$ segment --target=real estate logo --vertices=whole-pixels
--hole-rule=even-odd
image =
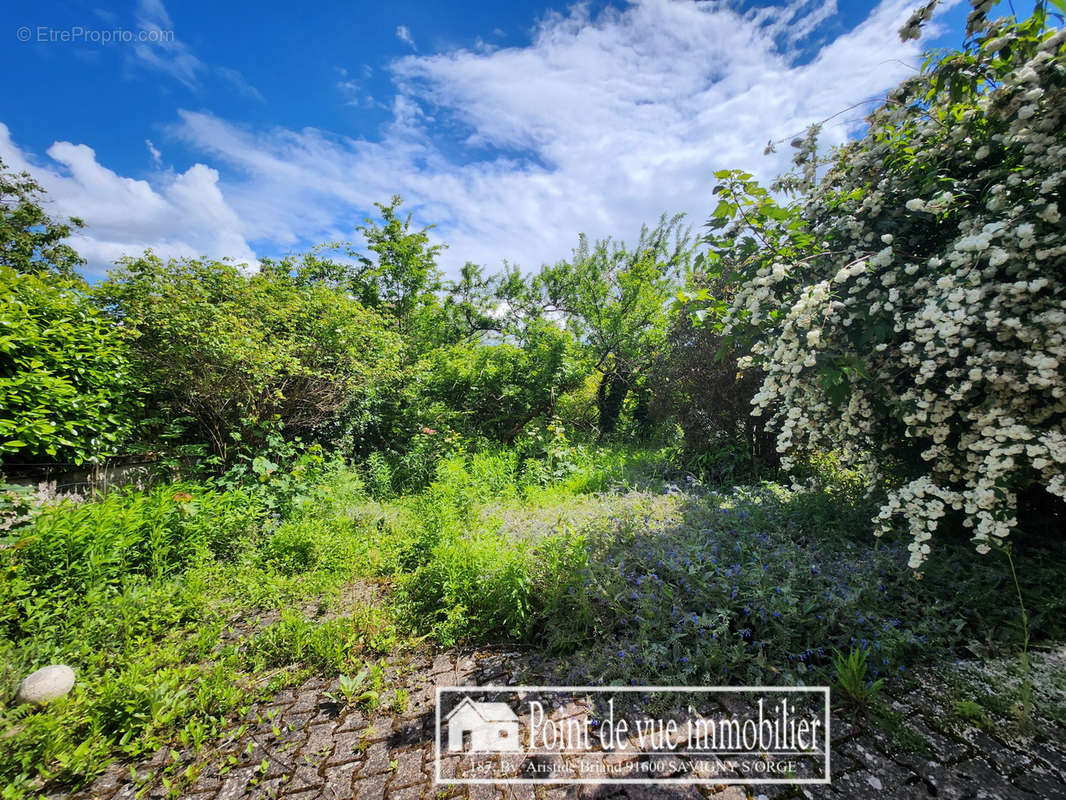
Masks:
[[[489,687],[438,687],[436,717],[436,778],[440,783],[596,783],[755,784],[764,783],[827,784],[830,779],[830,699],[828,687]]]
[[[499,752],[520,750],[519,729],[519,717],[508,704],[501,702],[476,702],[465,696],[456,707],[449,712],[446,718],[448,729],[448,751],[453,752]]]

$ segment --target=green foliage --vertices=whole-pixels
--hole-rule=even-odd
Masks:
[[[350,676],[343,674],[339,676],[339,687],[346,704],[356,706],[361,706],[366,710],[371,710],[378,705],[382,691],[384,670],[380,664],[364,666],[357,674]]]
[[[286,611],[278,622],[266,628],[249,641],[249,656],[255,669],[284,667],[296,663],[303,663],[313,670],[324,674],[335,673],[355,665],[359,655],[369,647],[386,650],[396,641],[392,626],[379,615],[367,614],[361,617],[337,617],[318,622],[312,621],[295,611]]]
[[[713,282],[702,276],[694,276],[691,286],[675,304],[673,321],[663,347],[657,354],[650,371],[652,390],[651,413],[657,420],[676,420],[684,434],[686,467],[693,473],[727,486],[776,476],[778,457],[764,423],[752,413],[751,403],[762,377],[757,370],[739,370],[737,361],[744,351],[723,345],[722,337],[710,318],[698,316],[707,311],[707,301],[713,295],[721,301],[729,296],[728,284],[720,281]]]
[[[249,539],[262,514],[261,507],[248,493],[232,492],[222,493],[193,485],[175,484],[144,494],[136,492],[112,492],[98,502],[79,504],[67,502],[43,508],[28,529],[22,529],[12,547],[0,550],[0,561],[5,577],[0,594],[0,624],[12,635],[24,637],[43,626],[49,629],[79,622],[71,612],[80,605],[91,606],[95,595],[120,590],[131,575],[159,579],[178,574],[196,564],[215,557],[232,558]]]
[[[134,396],[126,337],[86,299],[76,282],[34,274],[20,274],[8,267],[0,265],[0,454],[7,460],[54,460],[75,462],[98,461],[118,450],[127,440],[132,429],[131,412]]]
[[[374,203],[381,215],[381,224],[369,218],[356,230],[364,236],[369,253],[365,253],[350,242],[337,242],[319,246],[297,263],[283,262],[284,269],[294,268],[298,280],[310,284],[323,284],[351,293],[362,305],[382,312],[393,321],[401,332],[419,342],[423,339],[434,342],[439,334],[431,328],[440,322],[438,300],[433,293],[442,286],[435,260],[444,245],[431,245],[428,233],[432,226],[415,231],[411,229],[412,214],[402,218],[397,212],[403,200],[397,194],[388,204]],[[344,257],[343,261],[330,260],[327,253],[338,249]]]
[[[907,551],[894,545],[871,552],[865,543],[870,509],[851,476],[828,460],[811,467],[834,481],[832,489],[787,490],[778,486],[692,494],[608,496],[602,512],[578,524],[542,525],[577,500],[564,483],[530,493],[522,489],[489,493],[467,465],[455,460],[415,502],[412,537],[400,561],[398,585],[411,622],[445,644],[509,639],[536,643],[543,653],[560,652],[561,680],[579,683],[749,683],[828,680],[835,675],[832,651],[865,653],[863,684],[874,683],[979,638],[1021,643],[1016,611],[997,601],[1011,581],[1010,571],[968,561],[961,546],[917,582],[907,567]],[[1051,617],[1064,603],[1052,597],[1066,553],[1060,549],[1032,554],[1023,569],[1043,614],[1041,635],[1052,636],[1063,627]]]
[[[840,651],[834,651],[832,661],[836,684],[845,692],[847,699],[861,709],[870,705],[876,698],[883,684],[883,679],[868,680],[868,652],[864,649],[852,648],[845,657]]]
[[[527,325],[518,343],[507,341],[474,345],[463,343],[435,350],[427,356],[417,371],[425,378],[416,385],[422,401],[429,405],[424,414],[436,428],[448,427],[470,436],[480,435],[510,444],[528,423],[542,415],[550,413],[556,397],[580,380],[586,368],[569,333],[546,320],[534,320]]]
[[[354,570],[371,571],[381,560],[375,526],[363,532],[351,519],[352,507],[366,500],[359,479],[351,473],[326,470],[315,473],[315,485],[301,487],[309,502],[284,504],[288,514],[274,530],[264,529],[264,508],[259,492],[243,489],[223,491],[201,485],[175,484],[147,492],[112,492],[96,503],[47,505],[32,522],[19,528],[12,546],[0,548],[0,718],[0,777],[9,798],[35,796],[42,786],[57,794],[81,785],[116,756],[136,760],[164,745],[197,750],[227,730],[249,702],[315,670],[330,675],[354,665],[363,654],[392,651],[399,641],[395,625],[385,610],[345,601],[334,610],[331,603]],[[71,695],[42,709],[7,706],[19,678],[41,665],[60,662],[73,666],[78,681]],[[316,621],[303,616],[309,595],[331,613]]]
[[[82,220],[74,218],[64,221],[55,220],[46,213],[42,206],[43,188],[27,173],[14,173],[7,171],[4,162],[0,159],[0,267],[8,267],[22,274],[51,273],[69,279],[76,279],[76,269],[85,262],[64,240],[76,229],[83,225]]]
[[[364,467],[368,488],[372,497],[378,500],[386,500],[392,496],[393,490],[392,470],[385,456],[379,452],[373,452],[367,457]]]
[[[633,249],[609,239],[598,241],[591,247],[583,234],[570,260],[544,267],[533,279],[530,290],[541,311],[559,314],[585,351],[589,363],[602,374],[598,395],[598,426],[601,434],[614,433],[624,400],[662,343],[668,323],[667,303],[676,291],[682,278],[694,265],[695,253],[687,232],[680,228],[681,216],[668,219],[664,216],[653,230],[644,227]]]
[[[207,442],[212,452],[227,465],[242,451],[254,457],[278,421],[288,434],[343,436],[344,426],[362,424],[362,415],[389,386],[389,372],[395,368],[402,345],[379,316],[337,290],[318,283],[304,284],[273,268],[249,276],[231,264],[188,260],[166,264],[151,254],[126,260],[96,292],[116,320],[136,334],[134,363],[148,394],[159,435],[191,443]]]
[[[919,74],[905,81],[870,115],[865,135],[820,160],[813,151],[817,130],[796,142],[799,173],[777,183],[800,197],[782,207],[746,173],[720,172],[711,244],[720,279],[736,286],[734,294],[707,309],[720,324],[726,347],[752,350],[739,366],[763,373],[753,402],[757,414],[766,414],[786,466],[809,453],[833,451],[866,472],[871,487],[886,493],[876,523],[878,533],[890,533],[900,521],[909,529],[912,568],[922,566],[938,528],[970,527],[977,552],[986,553],[1018,526],[1019,494],[1035,486],[1063,499],[1063,400],[1066,352],[1063,346],[1062,261],[1066,231],[1061,207],[1066,79],[1066,34],[1048,25],[1045,3],[1025,20],[971,18],[973,35],[958,52],[932,54]]]

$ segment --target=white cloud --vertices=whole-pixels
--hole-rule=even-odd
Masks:
[[[263,102],[263,95],[239,71],[225,66],[210,66],[193,53],[191,49],[177,37],[174,24],[170,17],[162,0],[138,0],[135,17],[138,30],[153,33],[152,41],[138,42],[130,51],[132,55],[128,62],[131,66],[158,71],[178,81],[191,90],[200,90],[202,78],[212,74],[244,96]]]
[[[138,63],[169,75],[191,89],[198,88],[200,75],[207,70],[207,65],[177,38],[172,20],[161,0],[138,0],[135,16],[138,29],[154,33],[157,41],[137,43],[132,51]]]
[[[350,227],[372,203],[399,192],[450,246],[443,260],[453,269],[467,259],[497,267],[504,257],[530,267],[568,255],[578,232],[629,237],[662,212],[686,211],[699,226],[710,208],[715,169],[746,168],[766,180],[788,168],[788,147],[772,158],[761,155],[766,140],[788,137],[858,101],[877,96],[913,71],[903,62],[919,63],[919,45],[900,42],[895,32],[910,13],[913,0],[886,0],[855,30],[821,46],[810,60],[800,64],[798,42],[836,12],[834,2],[798,2],[745,15],[721,4],[649,0],[621,11],[607,10],[593,18],[582,4],[541,21],[530,45],[483,52],[464,50],[399,59],[392,67],[399,91],[393,106],[394,120],[375,142],[345,138],[314,129],[250,132],[210,114],[183,112],[176,132],[188,142],[235,169],[224,190],[260,237],[277,230],[282,243]],[[861,110],[829,122],[822,136],[826,146],[842,142],[861,122]],[[459,135],[480,159],[463,164],[445,155],[437,136]]]
[[[725,4],[650,0],[620,10],[608,9],[593,17],[582,4],[542,19],[529,46],[405,56],[391,66],[398,92],[392,104],[392,120],[373,142],[314,129],[248,129],[206,112],[181,111],[171,131],[223,171],[223,180],[201,165],[186,172],[188,184],[208,190],[219,215],[193,217],[189,197],[169,183],[143,188],[146,203],[165,202],[183,211],[169,226],[162,225],[165,213],[151,214],[151,239],[170,234],[175,243],[190,239],[216,247],[232,242],[234,255],[249,254],[248,241],[267,241],[282,249],[300,247],[310,241],[348,237],[374,201],[402,193],[420,223],[437,223],[435,234],[451,245],[442,260],[451,270],[469,259],[496,269],[504,258],[529,268],[567,256],[579,232],[628,238],[663,212],[686,211],[698,227],[710,208],[715,169],[744,168],[767,180],[788,167],[788,147],[774,157],[761,155],[766,140],[789,137],[857,102],[873,98],[913,71],[903,62],[919,63],[920,45],[900,42],[895,32],[909,15],[914,0],[883,0],[856,29],[830,42],[811,41],[836,10],[832,0],[801,0],[744,15]],[[835,118],[822,133],[825,146],[842,142],[860,123],[862,110]],[[92,184],[73,178],[80,189],[59,194],[85,217],[93,206]],[[104,240],[126,242],[118,218]]]
[[[401,25],[396,28],[396,35],[399,40],[410,46],[414,50],[418,50],[408,28],[405,26]]]
[[[150,139],[146,139],[145,143],[153,162],[153,165],[158,169],[161,165],[161,161],[162,155],[159,149],[155,147],[153,143]]]
[[[163,257],[231,257],[240,262],[255,263],[255,256],[242,233],[243,223],[221,194],[218,171],[199,163],[182,173],[158,173],[153,183],[122,177],[97,162],[95,152],[87,146],[56,141],[47,151],[49,162],[34,162],[15,145],[6,126],[0,123],[0,157],[10,169],[31,171],[47,192],[47,211],[61,217],[81,216],[87,226],[71,238],[71,243],[88,262],[88,273],[99,275],[120,256],[141,254],[148,247]]]

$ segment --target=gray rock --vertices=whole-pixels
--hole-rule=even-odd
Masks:
[[[50,665],[37,670],[26,677],[19,686],[15,699],[16,703],[30,703],[42,705],[50,701],[66,695],[72,688],[75,682],[75,673],[71,667],[64,665]]]

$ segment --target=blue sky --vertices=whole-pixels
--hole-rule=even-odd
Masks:
[[[48,190],[53,212],[84,217],[88,227],[73,241],[97,275],[116,257],[149,247],[166,256],[228,256],[245,261],[303,250],[315,242],[348,238],[375,202],[399,192],[419,223],[437,225],[435,235],[450,245],[441,261],[450,272],[469,259],[496,270],[505,259],[529,269],[567,255],[579,232],[628,238],[664,212],[685,211],[697,226],[709,210],[714,170],[739,166],[768,179],[787,166],[787,146],[774,158],[761,155],[767,139],[794,136],[806,125],[880,93],[914,70],[923,48],[958,44],[967,8],[950,2],[922,43],[901,43],[894,33],[917,1],[784,0],[774,3],[655,1],[636,3],[451,2],[319,3],[132,0],[110,3],[6,0],[0,13],[0,70],[11,76],[0,103],[0,156],[9,166],[30,169]],[[832,144],[859,130],[862,113],[853,111],[826,127],[825,141]],[[118,35],[170,40],[104,42]]]

